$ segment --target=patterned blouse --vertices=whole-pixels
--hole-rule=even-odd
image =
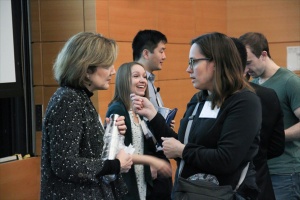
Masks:
[[[135,154],[143,155],[144,153],[144,137],[140,123],[140,118],[137,119],[139,119],[139,123],[134,122],[133,111],[130,110],[129,113],[131,123],[132,131],[132,138],[133,146],[135,149]],[[134,168],[137,179],[137,183],[140,199],[141,200],[142,200],[146,199],[146,195],[147,187],[144,174],[144,166],[142,165],[134,165]]]

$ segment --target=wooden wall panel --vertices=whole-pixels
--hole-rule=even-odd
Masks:
[[[271,0],[273,1],[265,0],[239,1],[232,0],[227,0],[227,26],[228,34],[237,37],[247,32],[261,32],[267,36],[269,42],[281,42],[296,41],[300,41],[300,0]]]
[[[197,18],[195,18],[195,1],[183,1],[163,0],[165,1],[156,0],[156,4],[157,24],[157,29],[164,33],[167,37],[169,43],[185,43],[185,44],[189,42],[192,36],[196,34],[195,25]]]
[[[194,0],[195,4],[194,8],[196,25],[195,26],[196,32],[195,30],[195,35],[191,38],[189,38],[189,42],[193,38],[205,33],[217,31],[218,32],[227,33],[227,25],[226,27],[227,21],[227,0],[213,0],[215,1],[205,0],[198,1]]]
[[[142,29],[157,29],[157,12],[156,1],[138,1],[124,0],[126,1],[111,0],[109,3],[109,36],[119,41],[131,41],[137,32]],[[102,12],[98,8],[97,11]]]
[[[44,94],[43,90],[44,91],[42,86],[36,86],[38,87],[34,87],[34,95],[35,93],[34,97],[34,101],[36,105],[43,105],[44,103]]]
[[[84,31],[83,4],[83,0],[74,0],[70,1],[70,0],[65,1],[57,0],[40,0],[41,20],[41,38],[43,42],[48,41],[63,41],[67,39],[73,35],[79,32]]]
[[[264,34],[268,40],[270,49],[271,56],[275,63],[285,68],[287,64],[287,46],[300,46],[300,0],[291,0],[287,1],[283,0],[275,0],[271,3],[267,0],[240,1],[230,0],[227,1],[228,18],[227,23],[228,35],[238,37],[247,32],[260,32]]]
[[[272,58],[276,64],[282,67],[287,67],[287,46],[300,46],[300,40],[299,42],[283,43],[270,43],[269,45],[270,53]]]
[[[35,55],[32,57],[33,69],[33,84],[36,85],[42,85],[43,83],[43,74],[42,69],[43,71],[42,62],[42,58],[41,43],[33,43],[32,46],[32,55]]]
[[[40,19],[40,1],[38,0],[32,0],[30,1],[30,5],[31,23],[31,39],[34,43],[35,42],[41,41],[41,36]]]
[[[155,80],[170,80],[170,81],[189,78],[189,76],[186,70],[188,66],[188,62],[189,54],[190,44],[179,44],[169,43],[167,44],[166,45],[166,60],[164,61],[162,70],[158,71],[157,74],[157,79]]]
[[[136,33],[140,30],[145,29],[154,29],[162,31],[163,33],[167,35],[169,42],[174,43],[188,43],[192,37],[194,37],[201,33],[215,31],[226,32],[226,0],[208,1],[175,1],[167,0],[163,2],[164,6],[161,6],[162,2],[158,0],[154,1],[122,1],[112,0],[108,2],[109,12],[109,18],[108,16],[109,24],[109,36],[119,41],[131,41]],[[97,1],[96,9],[101,15],[103,7],[106,5],[107,1]],[[104,17],[103,21],[97,23],[97,30],[100,31],[103,25],[105,29],[106,22],[104,22],[107,16],[102,16]],[[97,15],[97,20],[102,20],[98,17]]]
[[[5,200],[35,200],[39,199],[40,195],[40,158],[34,157],[35,158],[30,158],[22,160],[14,161],[9,162],[0,164],[0,199]]]
[[[118,42],[117,40],[118,48],[118,56],[116,62],[114,64],[115,70],[117,71],[121,64],[133,61],[132,50],[131,46],[131,42]],[[112,83],[116,82],[115,81],[115,78],[114,77]]]
[[[105,36],[109,37],[109,11],[108,0],[98,0],[95,2],[96,22],[96,28],[97,32],[98,32]]]
[[[95,1],[86,0],[88,1],[83,1],[83,10],[84,12],[83,17],[84,27],[84,31],[89,32],[95,32],[96,28],[96,11],[95,7],[96,5]]]
[[[63,46],[64,44],[64,42],[55,42],[53,43],[42,43],[42,58],[44,83],[44,85],[57,85],[57,83],[54,78],[53,71],[53,65],[56,58],[59,52]]]

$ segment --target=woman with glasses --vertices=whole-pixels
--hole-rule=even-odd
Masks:
[[[125,124],[128,128],[125,134],[125,140],[124,142],[126,146],[132,144],[135,149],[135,151],[132,157],[134,165],[127,174],[122,174],[123,178],[127,185],[128,193],[122,197],[125,200],[134,200],[138,199],[142,200],[149,199],[153,190],[153,179],[155,179],[156,173],[151,173],[150,166],[161,175],[164,177],[170,177],[172,172],[170,164],[164,160],[159,158],[153,157],[156,153],[156,140],[147,126],[146,121],[132,110],[132,105],[130,97],[130,94],[133,93],[139,96],[148,98],[148,84],[146,71],[140,63],[136,62],[128,62],[130,63],[125,63],[120,66],[116,75],[115,91],[113,99],[109,105],[109,108],[107,112],[107,117],[114,113],[125,117]]]
[[[217,185],[229,185],[235,189],[243,171],[249,162],[248,175],[238,191],[241,196],[251,199],[255,199],[257,194],[257,187],[255,181],[255,173],[252,161],[258,150],[259,134],[261,123],[261,107],[259,98],[255,94],[253,89],[243,77],[243,69],[240,57],[236,47],[232,40],[224,34],[215,32],[199,36],[192,40],[189,55],[189,64],[186,71],[189,75],[193,86],[200,91],[195,94],[187,105],[187,109],[180,123],[177,140],[175,133],[165,124],[162,116],[156,112],[151,104],[147,99],[131,94],[135,112],[149,119],[149,125],[155,132],[163,136],[163,149],[164,153],[167,157],[176,159],[178,165],[173,192],[173,197],[177,190],[178,170],[182,178],[188,179],[194,178],[198,175],[205,177],[212,177],[212,182]]]

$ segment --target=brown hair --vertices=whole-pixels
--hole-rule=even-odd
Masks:
[[[131,106],[131,101],[130,97],[131,91],[131,85],[132,81],[131,76],[132,78],[131,72],[131,68],[135,65],[139,65],[143,67],[144,69],[143,65],[137,62],[128,62],[130,63],[125,63],[120,66],[116,74],[115,91],[114,96],[112,100],[109,104],[109,107],[113,102],[118,101],[119,101],[123,102],[127,110],[129,110]],[[148,86],[145,93],[145,97],[149,98]]]
[[[253,89],[244,78],[243,75],[244,70],[243,69],[241,60],[237,49],[231,38],[222,33],[215,32],[202,35],[192,40],[191,44],[197,44],[199,48],[200,53],[215,63],[215,71],[213,80],[212,103],[212,109],[216,106],[221,107],[226,98],[236,92],[245,88],[255,91]]]

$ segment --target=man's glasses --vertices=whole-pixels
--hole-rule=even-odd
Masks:
[[[194,64],[199,61],[204,60],[211,60],[208,58],[201,58],[197,59],[191,58],[189,60],[189,68],[193,71],[194,68]]]

